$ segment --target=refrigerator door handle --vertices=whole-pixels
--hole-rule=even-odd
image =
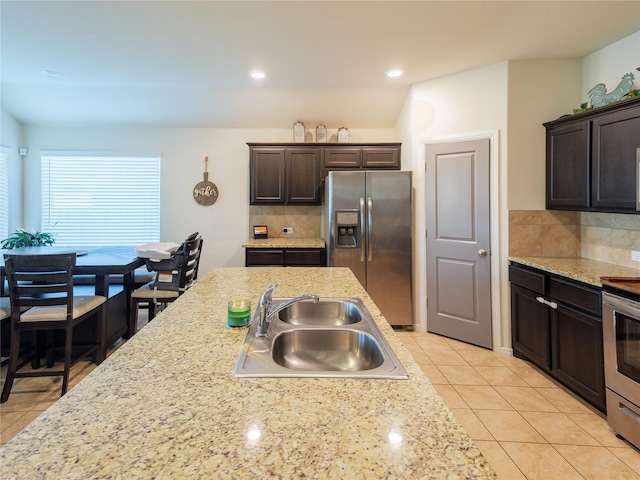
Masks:
[[[365,234],[364,230],[365,220],[365,201],[363,197],[360,197],[359,203],[360,215],[360,261],[364,263],[365,255]]]
[[[372,261],[373,248],[372,247],[372,212],[373,206],[371,197],[368,197],[367,206],[367,217],[368,215],[367,224],[367,237],[368,261]]]

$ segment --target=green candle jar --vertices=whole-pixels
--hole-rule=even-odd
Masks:
[[[251,310],[251,302],[247,299],[237,299],[228,301],[228,327],[244,327],[250,324]]]

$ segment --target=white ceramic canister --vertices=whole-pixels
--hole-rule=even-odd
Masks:
[[[319,143],[327,143],[327,129],[325,125],[319,124],[316,128],[316,142]]]
[[[303,123],[298,121],[298,122],[294,123],[293,128],[294,139],[294,143],[304,143],[305,141],[305,127]]]
[[[349,141],[349,130],[345,127],[344,126],[339,128],[337,133],[338,143],[348,143]]]

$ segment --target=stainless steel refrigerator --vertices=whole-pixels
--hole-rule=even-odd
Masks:
[[[348,266],[361,283],[391,325],[405,326],[413,325],[412,310],[412,187],[411,172],[397,171],[392,172],[352,171],[346,172],[332,171],[327,175],[325,188],[324,235],[327,248],[327,266]]]

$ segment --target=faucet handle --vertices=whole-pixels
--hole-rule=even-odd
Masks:
[[[261,304],[270,304],[272,300],[272,293],[278,286],[277,282],[276,284],[269,285],[263,294],[261,298]]]

